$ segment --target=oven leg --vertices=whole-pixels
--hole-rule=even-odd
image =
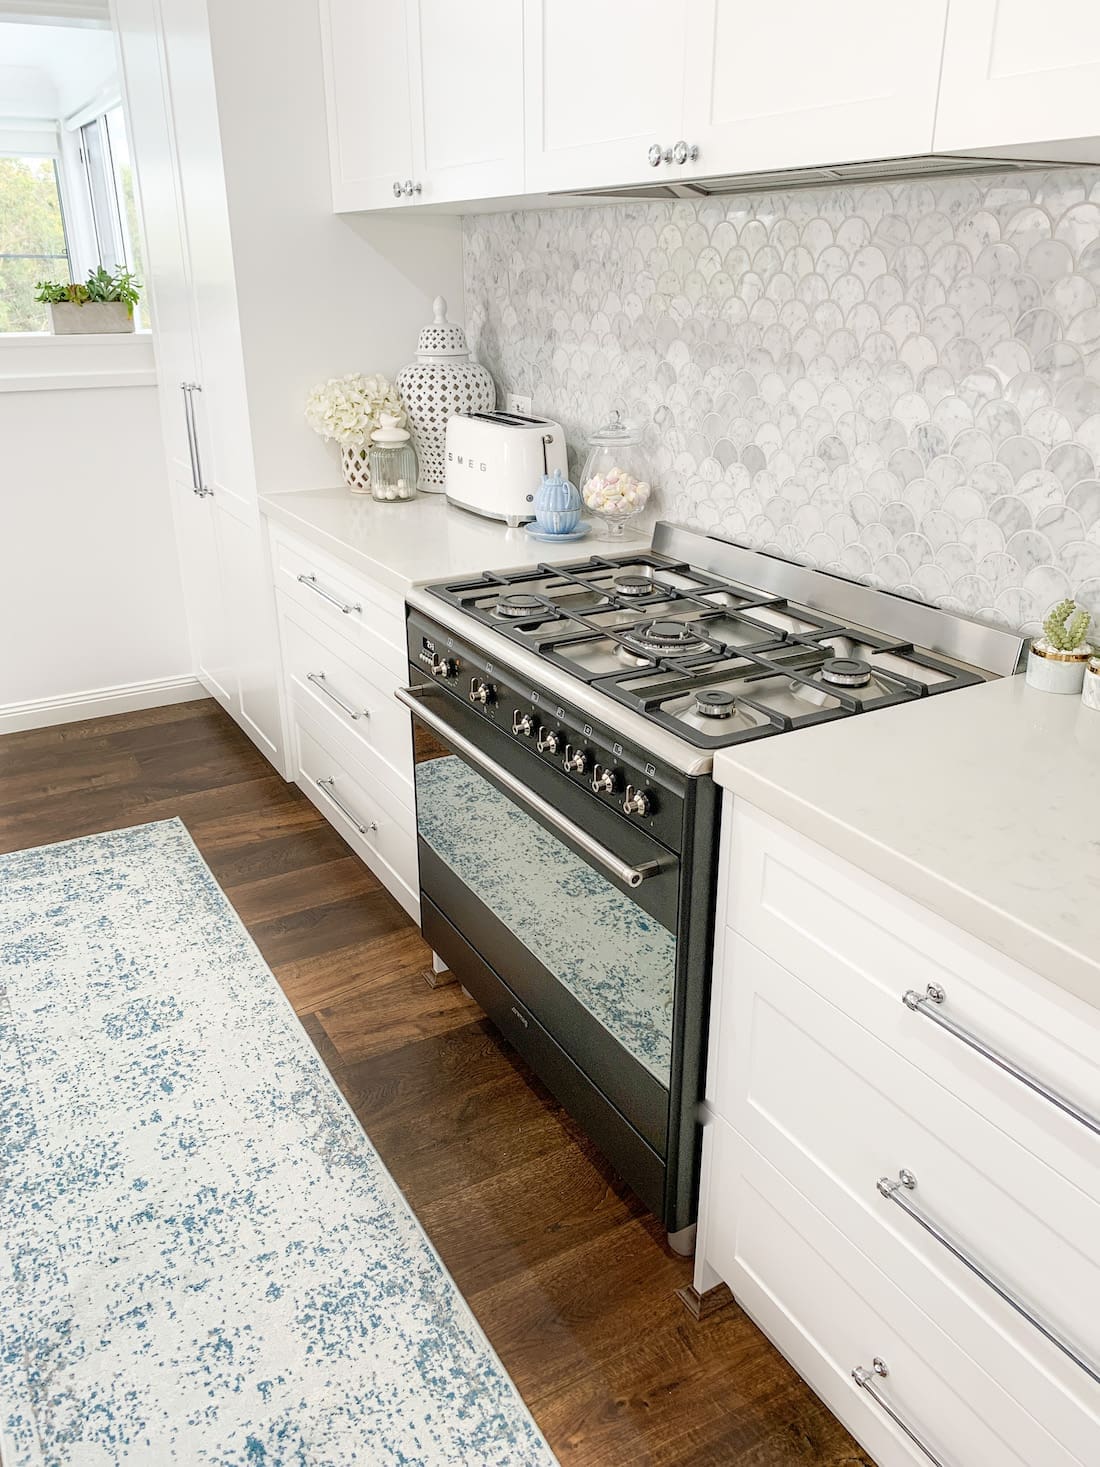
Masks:
[[[430,987],[435,988],[452,984],[457,981],[454,974],[450,971],[446,963],[438,954],[433,951],[431,969],[423,972],[424,979]]]
[[[676,1232],[668,1232],[667,1237],[668,1245],[673,1252],[682,1257],[690,1257],[694,1254],[696,1240],[697,1224],[692,1224]]]

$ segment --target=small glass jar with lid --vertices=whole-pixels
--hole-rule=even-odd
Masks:
[[[585,507],[605,524],[604,539],[623,539],[626,524],[644,510],[651,494],[651,484],[639,428],[623,420],[618,411],[613,411],[608,422],[589,437],[589,452],[581,478],[581,494]]]
[[[415,498],[418,472],[416,455],[410,441],[410,432],[400,426],[400,420],[392,414],[383,413],[380,420],[381,426],[372,433],[369,452],[370,484],[372,498],[378,502],[403,502]]]

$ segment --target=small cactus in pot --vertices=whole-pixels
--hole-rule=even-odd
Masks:
[[[1091,620],[1090,614],[1071,599],[1065,599],[1052,609],[1043,623],[1043,635],[1031,644],[1027,666],[1028,685],[1044,691],[1070,695],[1080,695],[1088,661],[1094,651],[1086,640]]]

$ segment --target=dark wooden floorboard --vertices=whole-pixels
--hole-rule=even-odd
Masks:
[[[868,1458],[735,1305],[696,1322],[673,1293],[690,1280],[690,1265],[668,1252],[661,1229],[458,986],[429,987],[430,951],[399,906],[297,789],[284,783],[215,702],[204,701],[0,737],[0,851],[38,845],[157,819],[181,817],[282,984],[312,1041],[411,1203],[564,1465],[601,1467],[870,1467]]]

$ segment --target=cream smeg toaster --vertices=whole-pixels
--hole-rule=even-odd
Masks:
[[[488,411],[452,416],[447,424],[445,489],[448,502],[515,527],[534,518],[534,499],[543,475],[558,469],[567,477],[567,453],[562,427],[553,420],[498,411]]]

